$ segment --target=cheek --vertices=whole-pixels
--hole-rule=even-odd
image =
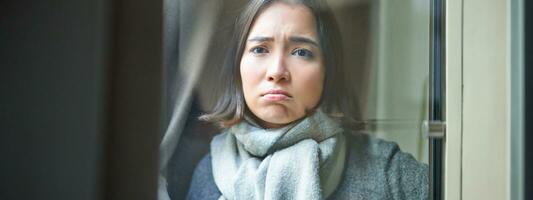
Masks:
[[[243,90],[245,97],[250,96],[254,88],[259,84],[260,80],[260,72],[258,67],[252,67],[257,64],[255,63],[250,59],[247,59],[244,55],[241,60],[240,67],[240,72]]]
[[[304,97],[302,102],[306,108],[312,108],[316,106],[320,99],[323,91],[324,78],[324,74],[322,70],[314,70],[316,71],[298,72],[303,75],[301,81],[299,85],[299,89],[301,92],[301,96]]]

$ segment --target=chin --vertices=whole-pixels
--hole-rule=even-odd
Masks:
[[[268,121],[269,123],[279,125],[284,125],[289,124],[293,121],[289,120],[279,120],[276,119]]]
[[[286,112],[281,112],[277,111],[279,112],[263,112],[255,116],[260,120],[267,124],[279,126],[282,126],[290,123],[295,120],[293,120],[288,116]]]
[[[263,107],[260,109],[255,111],[259,111],[257,113],[252,111],[256,117],[260,119],[262,121],[271,124],[279,125],[283,125],[288,124],[295,121],[299,119],[298,115],[294,111],[296,110],[289,109],[287,106],[283,105],[271,105]]]
[[[266,122],[274,124],[287,124],[293,121],[289,117],[285,115],[273,114],[268,114],[266,115],[258,116],[260,119]]]

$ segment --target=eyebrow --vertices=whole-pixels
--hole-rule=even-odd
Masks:
[[[320,47],[319,46],[318,42],[317,42],[312,39],[306,37],[298,36],[292,36],[288,39],[292,42],[299,43],[304,43],[316,46],[316,47]],[[247,40],[250,42],[258,42],[273,41],[274,39],[273,37],[257,36],[249,39]]]
[[[319,47],[319,44],[315,41],[309,38],[305,37],[297,36],[292,36],[294,37],[290,37],[289,40],[296,43],[304,43],[313,45],[317,47]]]
[[[248,39],[248,41],[253,42],[260,42],[271,41],[275,40],[271,37],[258,36]]]

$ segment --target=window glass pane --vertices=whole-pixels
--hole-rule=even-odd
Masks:
[[[376,121],[370,121],[369,132],[378,136],[398,143],[403,151],[411,153],[416,159],[428,163],[428,155],[427,140],[421,132],[422,121],[427,119],[428,107],[429,76],[430,37],[429,29],[430,11],[430,1],[420,0],[390,1],[381,0],[379,1],[371,1],[372,7],[371,11],[370,58],[369,63],[370,69],[368,73],[368,91],[365,96],[366,103],[363,107],[367,109],[365,118]]]
[[[355,100],[359,106],[360,112],[359,131],[398,144],[403,152],[410,154],[421,163],[428,164],[428,143],[421,131],[422,122],[427,119],[428,108],[430,40],[429,25],[430,16],[429,1],[416,0],[391,1],[387,0],[327,0],[338,23],[342,39],[345,69],[350,84],[348,89],[356,92],[358,96]],[[193,172],[198,163],[209,151],[211,139],[222,130],[214,124],[198,120],[198,117],[211,111],[216,103],[224,93],[219,87],[224,85],[219,77],[223,72],[224,61],[231,46],[231,38],[236,17],[249,0],[202,1],[182,0],[167,0],[165,18],[165,46],[171,50],[165,52],[166,67],[169,73],[167,77],[167,115],[165,124],[169,124],[164,138],[171,134],[176,135],[162,144],[162,177],[168,182],[166,191],[172,199],[183,199],[190,188]]]

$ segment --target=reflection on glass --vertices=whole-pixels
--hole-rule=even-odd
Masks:
[[[166,54],[167,57],[177,56],[177,80],[169,82],[179,86],[168,89],[178,103],[167,106],[175,108],[162,144],[162,169],[160,197],[179,199],[186,197],[193,199],[217,198],[228,199],[253,196],[262,199],[298,199],[409,198],[424,199],[427,195],[427,144],[420,131],[421,122],[426,118],[429,56],[429,4],[421,0],[396,2],[390,1],[355,1],[329,0],[331,11],[319,1],[290,1],[298,3],[276,2],[267,5],[262,1],[232,1],[212,1],[200,2],[180,1],[178,30],[167,32],[166,40],[177,36],[178,49],[175,54]],[[236,16],[242,11],[247,2],[251,5],[233,29]],[[335,35],[336,26],[331,15],[337,19],[340,36]],[[214,34],[199,37],[201,31]],[[394,143],[398,144],[403,152],[396,150]],[[235,41],[230,39],[232,34],[238,36]]]
[[[428,163],[428,147],[427,140],[421,132],[422,121],[427,118],[428,103],[429,48],[429,11],[430,1],[421,0],[393,1],[371,1],[374,5],[372,17],[372,42],[371,69],[369,81],[367,113],[366,119],[373,119],[370,132],[379,136],[396,142],[401,146],[402,150],[410,153],[423,162]]]

